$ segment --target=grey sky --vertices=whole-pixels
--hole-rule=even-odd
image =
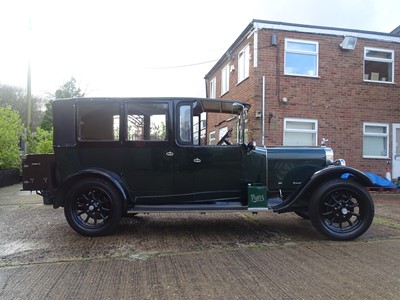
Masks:
[[[400,0],[337,0],[333,1],[315,0],[256,0],[238,1],[234,0],[170,1],[129,1],[115,0],[111,1],[79,0],[0,0],[3,14],[0,23],[0,36],[2,40],[0,51],[0,83],[26,87],[28,53],[31,52],[32,72],[32,90],[35,96],[53,92],[73,75],[89,96],[205,96],[205,86],[203,77],[216,62],[205,62],[218,60],[248,24],[254,19],[258,19],[376,31],[389,32],[399,25]],[[28,25],[30,19],[32,23],[30,50],[28,39]]]

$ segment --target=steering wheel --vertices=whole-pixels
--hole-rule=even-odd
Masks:
[[[217,144],[218,145],[223,145],[221,144],[226,143],[228,145],[232,145],[232,142],[231,142],[227,139],[230,138],[232,135],[233,128],[229,129],[219,141]]]

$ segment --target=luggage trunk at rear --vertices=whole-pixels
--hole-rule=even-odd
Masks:
[[[52,190],[56,187],[55,180],[55,163],[54,154],[29,154],[24,157],[23,161],[22,170],[23,190],[38,191],[45,191]]]

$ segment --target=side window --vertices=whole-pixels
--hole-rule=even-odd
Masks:
[[[298,40],[289,39],[285,39],[285,54],[284,71],[285,75],[298,75],[303,76],[318,77],[318,42]]]
[[[316,146],[317,144],[318,120],[300,119],[296,119],[284,118],[284,138],[283,145],[288,146]]]
[[[215,131],[213,131],[209,133],[209,145],[216,145]]]
[[[179,120],[178,124],[179,126],[178,130],[179,132],[179,141],[185,144],[192,144],[192,124],[191,109],[191,105],[185,104],[179,106]]]
[[[364,51],[364,81],[387,82],[394,83],[394,50],[388,50],[372,48],[365,48]]]
[[[371,123],[364,123],[363,128],[363,158],[389,158],[388,148],[389,149],[389,124]]]
[[[127,133],[126,137],[127,141],[162,141],[167,140],[167,120],[168,104],[164,103],[127,103],[126,126],[127,126],[126,131]]]
[[[248,77],[249,77],[249,71],[250,51],[250,47],[251,46],[247,45],[239,52],[238,57],[238,81],[239,83]]]
[[[120,134],[120,108],[119,103],[80,103],[78,107],[78,129],[77,136],[79,141],[118,141]]]
[[[222,69],[221,74],[221,96],[229,91],[229,64]]]
[[[210,82],[210,98],[216,98],[216,78],[214,77]]]

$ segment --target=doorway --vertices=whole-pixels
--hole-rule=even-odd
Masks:
[[[392,163],[392,178],[397,179],[400,175],[400,124],[398,123],[394,123],[396,124],[393,124],[393,147],[392,156],[393,154]]]

